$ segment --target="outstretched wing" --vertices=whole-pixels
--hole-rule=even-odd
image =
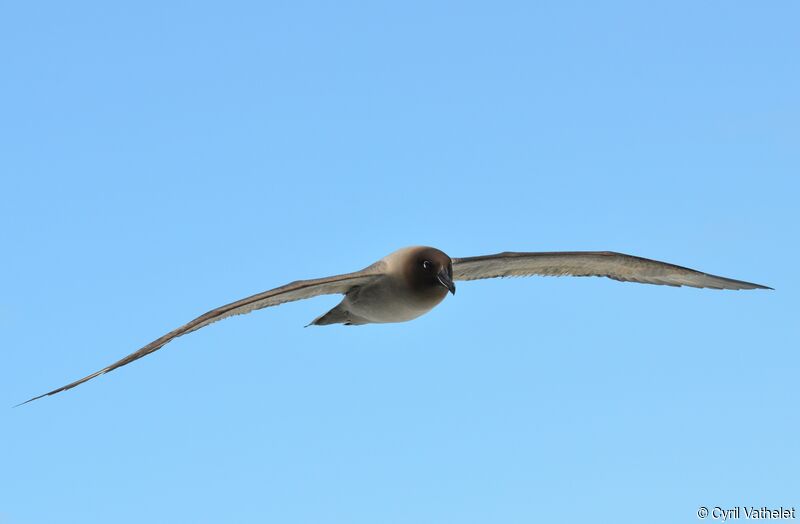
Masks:
[[[296,281],[286,285],[263,292],[217,308],[202,315],[146,345],[137,351],[98,371],[64,386],[27,400],[23,404],[73,388],[96,377],[117,369],[156,351],[174,339],[202,328],[212,323],[231,316],[245,314],[255,310],[326,294],[343,294],[374,279],[379,274],[378,267],[374,265],[358,272],[317,279]]]
[[[614,252],[505,252],[500,254],[452,259],[454,280],[470,280],[501,277],[538,275],[547,276],[601,276],[616,280],[661,285],[734,290],[749,289],[773,289],[762,285],[712,275],[672,264]]]

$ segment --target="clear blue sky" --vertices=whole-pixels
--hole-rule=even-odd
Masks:
[[[796,2],[529,2],[507,3],[189,2],[4,2],[0,8],[0,230],[2,237],[0,411],[0,523],[278,523],[695,522],[699,505],[800,505],[800,459],[797,242],[800,159],[800,10]],[[154,355],[64,394],[11,410],[11,405],[98,369],[212,307],[294,280],[359,269],[400,246],[432,244],[457,257],[511,250],[618,250],[773,286],[774,292],[723,292],[625,284],[603,279],[514,279],[464,283],[431,314],[406,324],[302,329],[339,298],[323,297],[230,319],[175,341]]]

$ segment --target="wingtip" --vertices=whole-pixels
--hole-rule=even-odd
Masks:
[[[48,394],[44,394],[32,398],[20,403],[13,406],[12,407],[12,408],[16,408],[24,405],[47,396],[48,396]]]

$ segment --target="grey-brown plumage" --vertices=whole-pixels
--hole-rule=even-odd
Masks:
[[[113,364],[74,382],[28,400],[24,403],[71,389],[91,379],[119,368],[155,351],[174,339],[225,318],[284,303],[327,294],[343,294],[344,298],[336,307],[312,321],[310,325],[387,323],[411,320],[429,311],[443,300],[448,292],[455,294],[455,281],[515,276],[604,276],[615,280],[662,285],[734,290],[772,289],[761,285],[708,274],[672,264],[614,252],[508,252],[491,255],[452,259],[442,251],[431,247],[416,246],[398,250],[360,271],[318,279],[298,281],[248,297],[210,311],[157,339]]]

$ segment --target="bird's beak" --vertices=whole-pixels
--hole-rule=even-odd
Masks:
[[[456,291],[456,287],[453,281],[451,276],[447,270],[447,268],[443,268],[437,275],[438,281],[454,295]]]

